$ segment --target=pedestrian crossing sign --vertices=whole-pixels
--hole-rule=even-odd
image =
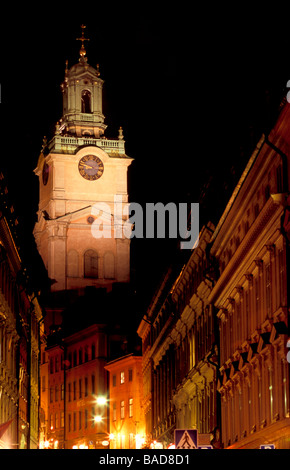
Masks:
[[[175,448],[178,449],[197,449],[197,431],[196,429],[186,430],[182,429],[184,430],[175,430]]]

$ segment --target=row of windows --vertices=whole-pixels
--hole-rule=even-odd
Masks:
[[[268,201],[271,193],[278,193],[282,192],[283,183],[282,168],[281,166],[276,167],[278,168],[272,170],[268,175],[268,179],[262,189],[257,191],[256,197],[252,207],[249,207],[246,212],[244,221],[239,225],[227,248],[223,253],[221,257],[221,271],[223,271],[228,263],[232,258],[233,254],[240,244],[243,238],[247,233],[252,225],[259,215],[262,209],[264,204]]]
[[[5,251],[0,245],[0,288],[10,308],[13,313],[18,309],[18,296],[16,284],[15,280],[12,275],[11,270],[10,272],[8,261],[5,259],[6,255]]]
[[[78,365],[80,365],[96,358],[96,346],[94,342],[90,347],[88,345],[83,348],[78,349],[68,353],[68,361],[67,366],[68,368],[75,367]]]
[[[67,386],[67,394],[69,402],[73,400],[80,399],[88,396],[89,392],[89,378],[85,377],[84,379],[79,379],[77,383],[77,381],[70,382]],[[50,403],[57,402],[60,400],[64,400],[64,384],[59,385],[55,385],[54,387],[50,387],[49,391],[50,399],[49,397]],[[91,393],[93,396],[96,392],[96,382],[95,375],[92,375],[90,380],[91,388]],[[45,385],[45,375],[42,378],[42,391],[44,392],[46,388]]]
[[[128,403],[128,417],[131,418],[133,417],[133,398],[129,398]],[[120,419],[125,419],[125,400],[122,400],[120,403]],[[115,421],[117,420],[117,404],[115,401],[113,404],[113,413],[112,420]]]
[[[275,364],[275,369],[267,364],[262,357],[259,373],[256,373],[252,365],[249,365],[246,377],[240,376],[240,382],[238,387],[233,380],[231,384],[231,389],[225,391],[224,400],[222,400],[222,416],[224,443],[226,445],[230,445],[239,440],[282,418],[289,417],[289,391],[287,385],[289,376],[288,365],[284,359],[279,361],[276,357]]]
[[[119,382],[120,384],[124,384],[125,382],[125,378],[126,376],[125,371],[121,371],[118,377],[119,377]],[[133,378],[133,371],[132,369],[128,369],[128,381],[131,382],[132,382]],[[112,377],[112,383],[113,387],[117,386],[117,376],[115,373]]]
[[[59,401],[59,399],[62,400],[64,400],[64,384],[61,384],[60,387],[57,384],[55,387],[51,387],[50,390],[50,403]],[[44,392],[45,388],[45,376],[43,376],[42,379],[42,389]]]
[[[80,430],[84,427],[86,430],[88,427],[89,419],[90,419],[91,423],[91,427],[94,427],[95,423],[94,419],[95,415],[95,407],[92,407],[91,412],[91,417],[89,418],[89,410],[85,409],[84,411],[80,410],[77,412],[69,413],[67,422],[68,426],[68,432]],[[50,430],[58,429],[60,428],[64,428],[64,411],[53,413],[50,414]],[[78,415],[78,420],[77,418]]]
[[[52,430],[62,428],[64,427],[64,413],[63,411],[61,412],[51,413],[50,416],[50,430]]]
[[[89,421],[92,428],[96,427],[95,426],[95,421],[96,411],[94,405],[91,409],[91,414],[90,414],[88,409],[76,411],[68,414],[68,419],[67,423],[68,427],[68,432],[71,432],[83,429],[88,429],[89,425]]]
[[[223,363],[233,354],[243,341],[250,339],[251,334],[268,318],[272,317],[274,312],[280,307],[285,306],[286,299],[285,297],[286,289],[284,285],[285,281],[285,264],[284,251],[281,249],[271,255],[270,259],[266,265],[261,261],[259,269],[255,276],[250,276],[250,280],[245,288],[241,287],[239,293],[227,315],[227,319],[221,323],[221,363]]]
[[[86,346],[77,350],[68,353],[68,356],[66,362],[66,368],[76,367],[78,365],[80,365],[96,358],[96,347],[95,343],[92,343],[91,346]],[[51,356],[49,363],[49,368],[50,374],[56,373],[64,369],[64,359],[63,354],[59,355]]]
[[[76,400],[77,398],[80,399],[84,397],[87,397],[89,393],[89,379],[90,378],[86,377],[84,379],[80,379],[77,381],[73,381],[72,383],[68,383],[68,401]],[[95,375],[92,375],[90,379],[91,389],[91,393],[93,396],[96,392],[96,382]]]

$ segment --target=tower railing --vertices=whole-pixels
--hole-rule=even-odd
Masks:
[[[55,135],[48,144],[48,148],[50,152],[59,153],[65,152],[68,153],[74,153],[77,148],[81,146],[90,145],[97,146],[108,153],[124,155],[125,157],[125,141],[120,139],[114,140],[103,138],[95,138],[86,136],[82,137],[65,136],[59,135]]]

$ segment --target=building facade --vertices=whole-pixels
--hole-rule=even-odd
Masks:
[[[214,228],[210,222],[200,233],[198,248],[194,249],[188,261],[177,275],[172,271],[165,278],[138,330],[138,334],[142,337],[143,349],[144,407],[146,422],[146,433],[151,441],[157,440],[165,448],[174,442],[174,429],[197,429],[199,434],[212,434],[208,439],[212,439],[215,431],[219,426],[219,408],[217,392],[218,354],[218,337],[215,318],[215,311],[208,299],[215,280],[215,270],[208,253],[208,247]]]
[[[108,358],[108,351],[106,325],[96,324],[87,328],[65,338],[64,342],[65,346],[66,355],[64,371],[65,371],[64,383],[65,409],[65,448],[95,448],[103,449],[107,447],[103,443],[108,441],[109,428],[108,411],[108,374],[105,368]]]
[[[143,447],[146,441],[145,424],[143,402],[143,386],[142,363],[142,356],[137,356],[130,354],[110,362],[105,366],[109,373],[109,395],[110,399],[109,404],[109,409],[110,433],[109,437],[111,449],[139,449]]]
[[[211,254],[218,260],[220,275],[210,295],[210,302],[216,306],[220,332],[220,377],[218,390],[221,396],[221,410],[222,440],[224,448],[258,448],[262,444],[275,444],[276,448],[289,448],[289,364],[287,360],[287,353],[289,302],[288,292],[289,280],[288,272],[289,252],[288,199],[289,193],[289,131],[290,119],[289,104],[286,102],[276,124],[268,137],[262,136],[245,169],[212,238]]]
[[[3,175],[1,173],[0,182],[1,197],[0,216],[0,448],[22,449],[27,448],[37,448],[39,437],[39,342],[43,330],[42,317],[42,312],[37,298],[28,285],[18,248],[16,244],[16,219],[12,217],[13,211],[6,200],[7,188]]]

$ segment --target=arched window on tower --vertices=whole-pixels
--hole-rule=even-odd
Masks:
[[[89,278],[97,278],[98,276],[98,253],[93,250],[87,250],[84,255],[84,277]]]
[[[91,113],[91,94],[89,90],[84,90],[82,91],[81,100],[81,112],[84,113]]]

